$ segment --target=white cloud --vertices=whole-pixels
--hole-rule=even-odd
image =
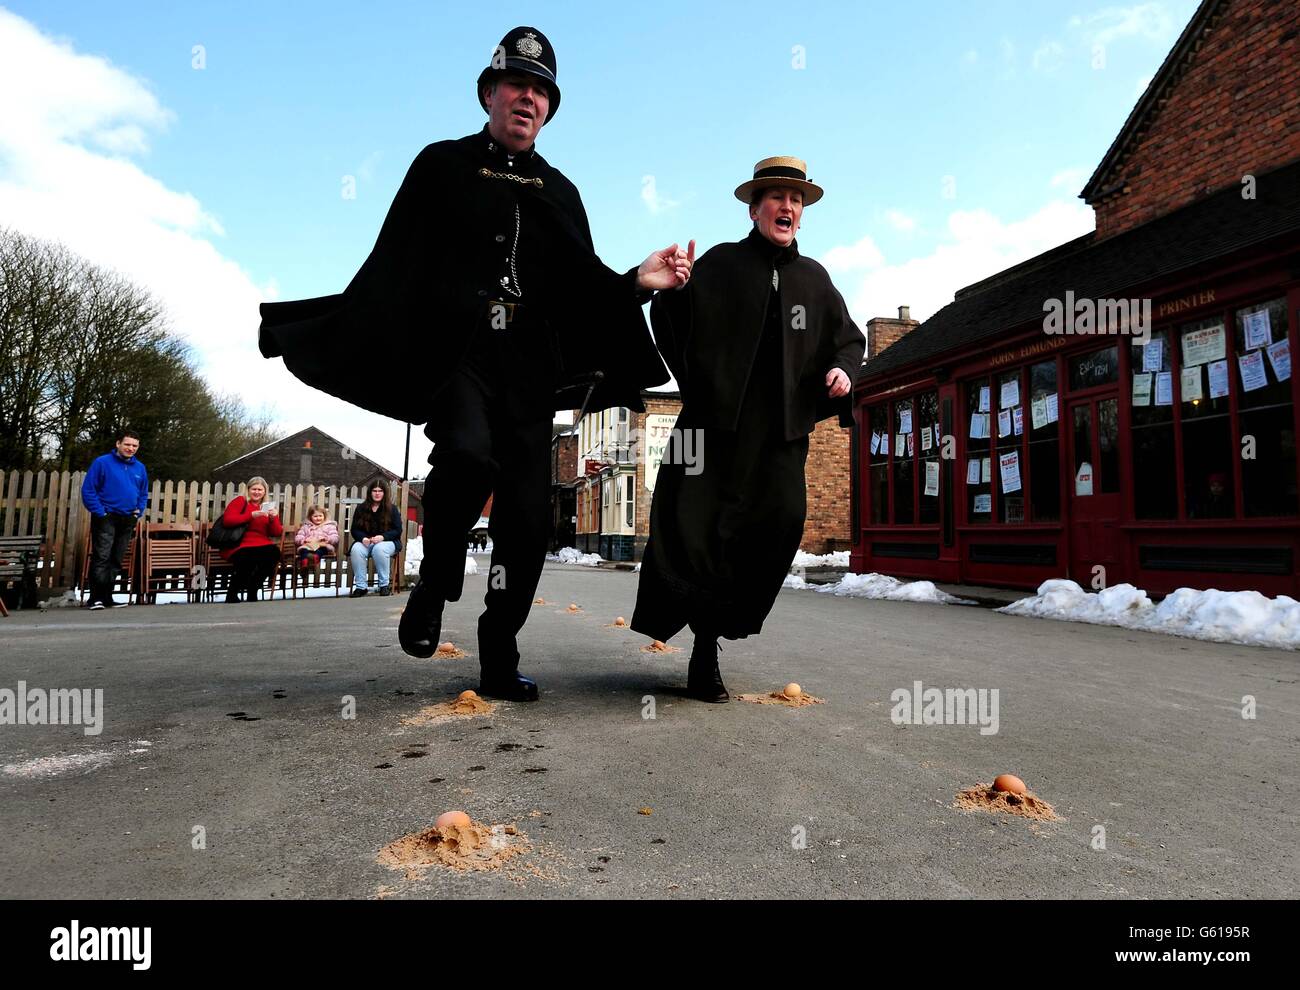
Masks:
[[[894,229],[904,233],[911,233],[916,229],[917,223],[915,219],[902,211],[897,209],[888,209],[885,213],[885,219]]]
[[[7,94],[0,117],[0,223],[30,235],[60,241],[73,251],[103,266],[113,268],[154,293],[165,305],[171,327],[194,347],[204,375],[216,390],[240,394],[254,410],[269,405],[279,414],[278,426],[289,432],[313,424],[393,469],[401,469],[402,425],[360,410],[299,383],[278,361],[266,361],[257,350],[258,304],[280,293],[273,277],[261,289],[237,262],[223,255],[211,238],[224,236],[222,225],[193,194],[168,187],[137,163],[148,152],[149,140],[177,122],[144,82],[102,57],[76,52],[70,44],[45,36],[31,23],[0,8],[0,93]],[[371,169],[379,157],[370,155],[358,171]]]
[[[1088,169],[1076,166],[1062,170],[1054,175],[1049,182],[1049,188],[1063,188],[1071,192],[1078,192],[1091,174]]]
[[[1151,75],[1145,75],[1138,79],[1135,91],[1135,95],[1139,97],[1143,95],[1150,85],[1154,77]]]
[[[956,290],[990,276],[1094,229],[1092,210],[1080,202],[1052,200],[1024,219],[1006,222],[986,210],[956,211],[949,216],[946,235],[929,255],[887,265],[882,255],[874,264],[858,264],[856,269],[869,268],[852,286],[846,278],[838,279],[854,316],[860,324],[873,317],[894,314],[899,305],[909,305],[914,319],[925,320],[953,299]],[[833,267],[832,258],[852,258],[869,261],[869,252],[862,250],[869,237],[852,246],[834,248],[822,259],[830,271],[847,272],[847,266]]]
[[[1034,52],[1032,58],[1032,66],[1035,71],[1053,72],[1059,69],[1064,61],[1065,50],[1062,44],[1054,40],[1042,43]]]
[[[1161,3],[1149,2],[1128,7],[1112,6],[1083,17],[1071,18],[1070,26],[1084,31],[1090,44],[1104,46],[1121,39],[1138,38],[1161,43],[1172,40],[1178,26],[1172,15]]]
[[[884,256],[870,235],[867,235],[853,245],[835,247],[826,252],[820,260],[830,273],[841,272],[845,273],[877,268],[884,263]]]
[[[678,202],[659,192],[655,176],[651,175],[642,176],[641,198],[650,213],[656,215],[678,206]]]

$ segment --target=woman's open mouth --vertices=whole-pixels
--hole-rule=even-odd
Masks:
[[[793,225],[792,217],[778,217],[775,222],[775,224],[779,229],[786,230],[792,229]]]

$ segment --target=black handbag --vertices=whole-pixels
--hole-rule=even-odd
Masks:
[[[248,524],[228,528],[219,517],[212,524],[205,539],[206,544],[213,549],[222,550],[233,549],[239,545],[247,531]]]

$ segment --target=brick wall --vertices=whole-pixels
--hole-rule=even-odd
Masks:
[[[1167,103],[1153,112],[1146,132],[1136,139],[1132,150],[1102,183],[1106,187],[1121,185],[1129,190],[1094,204],[1098,237],[1111,236],[1193,202],[1208,193],[1240,184],[1245,173],[1258,175],[1300,158],[1300,4],[1278,0],[1232,0],[1202,40],[1201,49],[1191,55],[1184,75],[1169,89]]]
[[[839,427],[837,419],[828,419],[819,423],[809,438],[809,450],[806,469],[807,513],[801,547],[805,552],[819,554],[848,549],[851,541],[850,496],[851,477],[850,430]]]
[[[866,323],[866,345],[865,359],[869,360],[891,345],[895,343],[914,328],[919,325],[919,321],[911,319],[908,307],[900,307],[900,318],[875,317]]]

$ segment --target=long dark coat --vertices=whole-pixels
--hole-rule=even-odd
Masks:
[[[683,407],[658,476],[632,629],[665,641],[689,624],[698,636],[740,638],[760,632],[799,545],[806,513],[805,466],[809,434],[820,419],[838,414],[841,425],[852,425],[852,394],[830,401],[825,379],[831,368],[842,368],[853,383],[860,367],[865,341],[823,268],[791,247],[780,249],[755,232],[739,243],[716,246],[697,261],[691,282],[683,289],[657,294],[651,313],[656,339],[682,389]],[[685,463],[692,446],[680,440],[687,430],[696,437],[694,466]]]
[[[548,323],[558,375],[554,409],[578,408],[586,394],[585,376],[599,369],[605,377],[592,396],[591,409],[620,405],[641,410],[640,389],[664,383],[669,378],[650,338],[635,288],[635,272],[616,274],[596,257],[586,213],[574,184],[532,149],[516,157],[512,172],[526,182],[498,177],[506,170],[503,150],[492,143],[486,129],[478,134],[428,145],[413,162],[392,204],[372,252],[343,293],[310,299],[262,304],[259,344],[265,358],[283,357],[289,370],[304,382],[368,410],[417,424],[429,418],[430,400],[455,374],[476,328],[486,320],[490,300],[502,293],[495,280],[514,239],[516,205],[521,216],[518,265],[526,307]],[[380,387],[339,357],[368,335],[385,335],[405,366],[422,372],[420,387]]]

